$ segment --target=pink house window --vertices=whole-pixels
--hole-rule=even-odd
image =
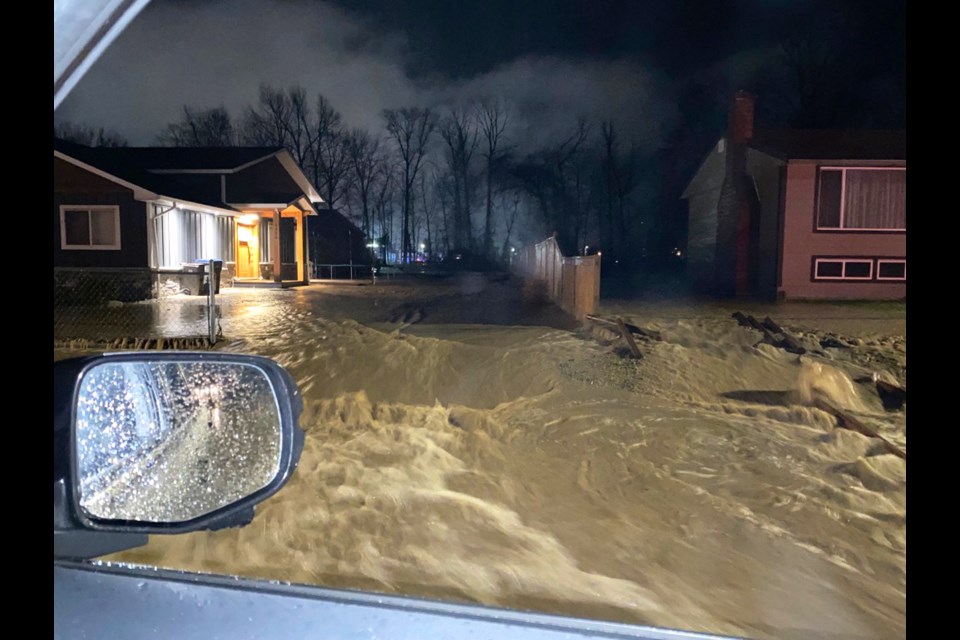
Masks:
[[[871,280],[873,276],[873,260],[858,258],[815,258],[814,280]]]
[[[819,171],[818,190],[817,229],[823,231],[906,231],[906,167],[821,167]]]
[[[877,262],[877,279],[888,281],[906,281],[906,260],[896,259],[879,259]]]

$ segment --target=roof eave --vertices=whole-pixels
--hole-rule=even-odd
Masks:
[[[287,150],[281,150],[274,154],[282,165],[301,189],[309,203],[323,203],[325,202]]]
[[[237,173],[257,164],[262,162],[279,154],[283,150],[277,150],[264,155],[239,165],[231,167],[219,168],[185,169],[147,169],[148,172],[156,174],[230,174]]]
[[[693,191],[694,186],[698,181],[705,166],[716,151],[720,142],[725,140],[726,136],[721,136],[706,155],[698,167],[697,170],[682,192],[680,199],[683,200],[688,199],[694,195],[696,195]]]
[[[241,212],[235,209],[219,207],[207,204],[199,203],[170,196],[162,195],[157,195],[152,200],[156,202],[179,208],[183,208],[230,217],[237,217]]]

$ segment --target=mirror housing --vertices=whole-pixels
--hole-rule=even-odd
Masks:
[[[267,357],[201,352],[124,352],[63,360],[54,363],[54,557],[88,558],[143,545],[149,534],[174,534],[245,525],[253,519],[254,506],[279,490],[292,476],[303,448],[304,434],[298,423],[304,405],[298,389],[289,373]],[[82,498],[81,485],[89,493],[91,471],[111,476],[103,493],[131,494],[148,506],[166,490],[174,496],[193,487],[191,475],[177,472],[176,463],[187,468],[194,459],[216,472],[238,447],[255,447],[253,430],[237,431],[238,404],[254,410],[271,439],[267,441],[266,466],[260,465],[258,477],[248,477],[255,471],[232,467],[228,475],[219,474],[221,498],[210,498],[181,517],[170,517],[170,507],[161,510],[139,507],[90,508],[91,500]],[[117,372],[124,386],[94,388],[101,379]],[[221,377],[225,392],[211,405],[209,389]],[[172,388],[163,375],[168,371],[181,372]],[[271,391],[276,406],[266,407],[266,393]],[[250,451],[235,454],[236,460],[249,460]],[[261,393],[244,393],[252,382]],[[203,374],[198,382],[191,381],[190,372]],[[214,405],[209,423],[205,409]],[[225,374],[237,372],[251,374],[245,377]],[[150,434],[137,441],[139,432]]]

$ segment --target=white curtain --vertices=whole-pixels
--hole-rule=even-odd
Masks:
[[[853,229],[906,229],[906,170],[864,170],[850,169],[845,171],[844,228]]]

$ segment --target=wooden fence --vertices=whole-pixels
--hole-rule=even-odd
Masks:
[[[513,262],[513,269],[525,278],[536,280],[544,283],[548,296],[562,308],[582,321],[586,315],[596,313],[599,301],[600,285],[600,255],[595,255],[580,257],[563,257],[554,237],[534,245],[525,247],[516,253]]]

